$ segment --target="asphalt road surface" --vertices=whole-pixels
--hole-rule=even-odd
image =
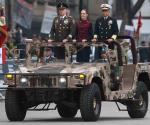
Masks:
[[[80,110],[77,115],[75,119],[61,119],[58,113],[57,114],[57,110],[55,111],[38,112],[36,111],[28,111],[26,116],[25,121],[21,122],[9,122],[7,118],[5,113],[5,109],[4,102],[0,102],[0,125],[19,125],[23,123],[25,125],[34,125],[32,124],[41,125],[51,125],[49,124],[56,125],[77,125],[85,125],[89,124],[96,125],[133,125],[149,125],[150,123],[150,109],[148,112],[145,118],[143,119],[130,119],[127,112],[120,112],[118,111],[116,106],[115,103],[111,103],[105,102],[102,104],[102,107],[101,116],[97,122],[85,122],[81,119]],[[150,98],[150,93],[149,95],[149,100]],[[149,110],[150,108],[150,103],[149,105]],[[123,106],[120,107],[124,108]]]

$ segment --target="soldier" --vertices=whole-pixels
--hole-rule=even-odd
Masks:
[[[48,47],[44,49],[43,58],[43,60],[41,60],[45,63],[48,63],[53,61],[54,60],[53,53],[51,48]]]
[[[114,45],[113,40],[114,42],[117,38],[118,32],[119,32],[117,23],[116,19],[115,19],[111,17],[110,16],[110,9],[112,8],[111,5],[107,4],[103,4],[101,5],[102,13],[103,16],[98,18],[96,21],[95,26],[95,30],[94,39],[91,41],[95,42],[100,40],[101,41],[107,41],[109,46],[109,49],[114,49]],[[112,81],[111,90],[117,90],[119,86],[119,84],[115,84],[118,82],[116,82],[117,74],[119,73],[115,72],[115,69],[118,68],[114,66],[111,66],[112,71],[111,75]],[[95,48],[95,59],[101,58],[105,57],[105,52],[103,52],[103,48],[97,47],[99,48]],[[118,47],[118,53],[119,51],[120,53],[119,49]],[[118,44],[116,45],[118,46]]]
[[[119,32],[117,23],[116,19],[115,19],[111,17],[110,18],[110,13],[111,5],[106,4],[102,4],[101,7],[103,16],[98,18],[96,21],[95,28],[95,32],[94,39],[106,40],[110,43],[115,40],[116,40],[118,33]]]
[[[58,12],[58,16],[54,18],[50,34],[51,41],[52,40],[59,42],[65,42],[69,39],[72,39],[74,37],[75,33],[75,24],[74,19],[70,16],[67,15],[67,13],[68,5],[64,3],[59,3],[57,6]],[[56,57],[60,59],[64,59],[65,57],[65,52],[64,48],[61,47],[57,48],[59,47],[55,48],[54,52]]]
[[[102,11],[102,15],[104,16],[98,18],[96,21],[95,26],[95,30],[94,35],[93,42],[97,42],[95,41],[100,40],[108,41],[109,47],[109,48],[113,49],[113,47],[114,47],[112,42],[116,40],[118,33],[119,32],[117,23],[116,19],[115,19],[111,17],[110,16],[110,9],[112,8],[111,5],[107,4],[102,4],[101,7]],[[95,54],[95,58],[98,59],[99,57],[100,56],[98,51],[102,51],[99,49],[100,50],[96,49],[95,52],[96,50]]]

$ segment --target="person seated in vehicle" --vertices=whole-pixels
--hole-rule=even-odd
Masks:
[[[75,23],[74,19],[70,16],[67,15],[67,13],[68,5],[66,3],[62,3],[62,2],[57,5],[58,16],[57,16],[54,18],[50,34],[50,40],[48,41],[53,41],[65,43],[69,40],[67,39],[73,39],[75,35]],[[60,59],[64,59],[65,57],[65,48],[63,47],[54,47],[54,53],[56,58]]]
[[[50,47],[46,47],[44,50],[42,62],[44,63],[48,63],[53,62],[55,58],[54,57],[54,53],[53,53],[51,48]]]
[[[92,24],[88,19],[88,11],[86,9],[82,9],[80,13],[80,19],[76,24],[76,34],[75,39],[76,37],[77,42],[79,42],[84,44],[86,42],[90,42],[91,38],[92,40],[93,32]],[[89,62],[91,50],[89,46],[80,46],[82,47],[78,47],[77,50],[78,50],[77,57],[77,62]]]

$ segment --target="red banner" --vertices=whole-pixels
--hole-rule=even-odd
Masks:
[[[140,34],[140,30],[142,26],[142,18],[141,13],[140,11],[138,19],[138,23],[136,33],[137,38],[139,38]]]
[[[2,44],[6,41],[7,35],[7,26],[5,24],[4,26],[0,26],[0,47],[2,47]]]

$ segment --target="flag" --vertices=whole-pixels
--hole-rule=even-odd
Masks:
[[[51,29],[54,17],[58,16],[57,15],[56,10],[57,12],[56,7],[48,6],[46,6],[46,7],[43,19],[41,29],[41,33],[48,34],[49,34]]]
[[[0,47],[2,47],[2,45],[6,40],[8,34],[7,33],[7,26],[6,25],[4,26],[0,26]]]
[[[6,41],[7,35],[7,28],[4,14],[4,8],[1,8],[0,11],[0,47],[2,47],[2,44]]]
[[[33,14],[33,5],[28,3],[24,0],[16,0],[16,1],[13,12],[13,16],[12,16],[14,21],[18,24],[27,29],[31,29],[31,26]]]
[[[5,55],[6,57],[5,48],[0,48],[0,64],[5,64],[6,60]]]
[[[140,11],[138,19],[138,23],[136,33],[136,37],[139,38],[140,34],[140,30],[142,26],[142,18],[141,13]]]

